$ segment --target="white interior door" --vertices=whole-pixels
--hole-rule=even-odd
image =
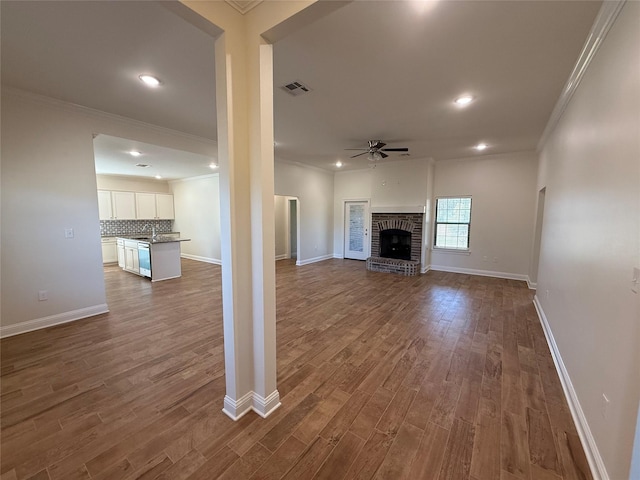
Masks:
[[[369,255],[370,244],[368,228],[369,228],[369,201],[347,201],[345,204],[345,217],[344,258],[362,260],[366,260]]]

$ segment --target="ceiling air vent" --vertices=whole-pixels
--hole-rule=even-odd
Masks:
[[[137,167],[144,168],[146,168],[152,166],[148,164],[138,163],[134,165]]]
[[[285,91],[293,96],[298,96],[302,95],[311,91],[311,89],[306,85],[299,81],[295,81],[280,87]]]

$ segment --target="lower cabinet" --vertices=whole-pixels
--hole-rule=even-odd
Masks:
[[[134,273],[139,274],[139,267],[138,246],[138,242],[125,240],[124,245],[125,262],[124,269]]]
[[[125,266],[125,257],[124,240],[118,237],[117,242],[117,256],[118,266],[122,268],[126,267]]]
[[[116,243],[116,238],[102,238],[101,241],[102,252],[103,264],[114,263],[118,261]]]

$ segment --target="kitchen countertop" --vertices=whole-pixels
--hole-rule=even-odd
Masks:
[[[155,238],[138,236],[132,235],[134,236],[117,236],[117,238],[122,238],[126,240],[131,240],[150,244],[165,243],[180,242],[187,241],[191,241],[191,239],[158,235]]]
[[[136,238],[140,237],[149,238],[149,234],[144,232],[139,233],[118,234],[110,235],[101,235],[101,238],[126,238],[131,239],[135,237]],[[180,232],[158,232],[156,236],[176,235],[180,235]]]

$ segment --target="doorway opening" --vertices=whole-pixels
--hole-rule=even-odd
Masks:
[[[537,278],[539,265],[541,245],[542,233],[544,214],[545,197],[546,193],[546,186],[539,191],[538,198],[536,220],[534,238],[534,242],[529,279],[529,284],[530,288],[535,288],[537,285]]]
[[[274,202],[275,232],[275,259],[280,260],[289,259],[298,260],[300,248],[299,241],[299,200],[297,197],[274,195]]]

